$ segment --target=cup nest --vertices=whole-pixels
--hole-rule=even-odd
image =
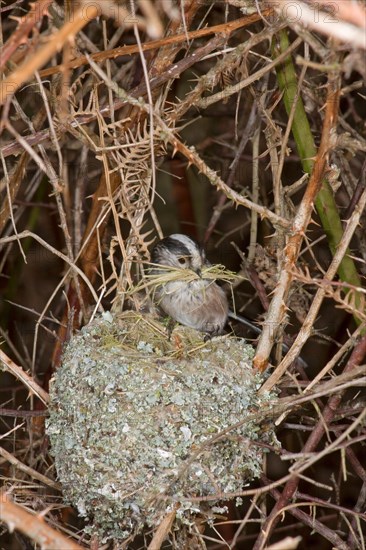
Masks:
[[[245,484],[261,474],[264,444],[278,444],[271,424],[259,421],[266,416],[276,398],[273,394],[257,395],[263,378],[252,367],[253,348],[243,340],[230,336],[217,337],[205,343],[201,333],[187,327],[177,326],[169,339],[163,325],[151,316],[132,312],[117,315],[105,314],[86,326],[71,339],[64,353],[62,364],[52,380],[50,393],[51,403],[47,429],[58,475],[66,502],[76,507],[80,515],[90,519],[89,531],[97,534],[104,540],[121,540],[142,531],[144,527],[156,527],[171,510],[176,508],[175,530],[187,529],[198,515],[209,521],[225,511],[225,494],[240,492]]]

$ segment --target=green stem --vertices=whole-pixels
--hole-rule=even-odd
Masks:
[[[342,238],[343,232],[342,224],[334,197],[332,189],[327,180],[323,179],[320,190],[315,201],[315,206],[325,233],[327,237],[330,250],[334,254]],[[309,174],[312,172],[315,157],[317,152],[310,126],[301,97],[298,96],[292,127],[292,131],[304,171]],[[288,115],[297,96],[298,84],[296,72],[291,56],[288,56],[285,62],[277,67],[277,77],[280,88],[283,93],[283,99]],[[351,285],[358,287],[362,286],[356,267],[352,259],[346,253],[339,267],[338,274],[341,280]],[[278,43],[273,43],[273,54],[281,53],[289,47],[289,41],[287,31],[282,29],[279,34]],[[355,293],[355,308],[361,307],[361,294]],[[361,320],[354,314],[355,321],[359,324]]]

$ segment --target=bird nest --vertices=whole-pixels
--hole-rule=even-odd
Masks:
[[[269,444],[278,444],[274,432],[267,422],[263,428],[258,420],[258,410],[270,409],[273,395],[257,395],[262,379],[252,368],[253,348],[242,339],[226,336],[205,342],[196,330],[178,326],[168,339],[164,326],[153,317],[132,312],[126,312],[119,315],[106,314],[92,322],[71,340],[64,354],[63,363],[52,380],[50,415],[47,428],[58,474],[66,501],[75,506],[80,515],[91,519],[89,530],[105,539],[121,540],[142,531],[144,527],[156,527],[171,510],[176,510],[172,531],[188,530],[198,514],[206,520],[214,520],[215,514],[225,512],[225,496],[242,490],[245,483],[259,476],[262,469],[263,449]]]

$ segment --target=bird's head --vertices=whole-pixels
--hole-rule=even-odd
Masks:
[[[200,276],[203,267],[208,264],[204,251],[194,239],[182,234],[173,234],[164,238],[157,243],[152,250],[151,259],[152,263],[181,269],[189,269],[194,271]]]

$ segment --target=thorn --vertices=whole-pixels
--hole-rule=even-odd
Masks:
[[[317,225],[315,226],[320,227],[320,224],[317,222],[312,218],[311,219],[309,223],[309,225],[312,224]],[[314,208],[315,210],[315,207]]]
[[[26,17],[21,17],[13,15],[9,15],[8,18],[13,20],[17,22],[19,24],[23,22],[25,18]]]

